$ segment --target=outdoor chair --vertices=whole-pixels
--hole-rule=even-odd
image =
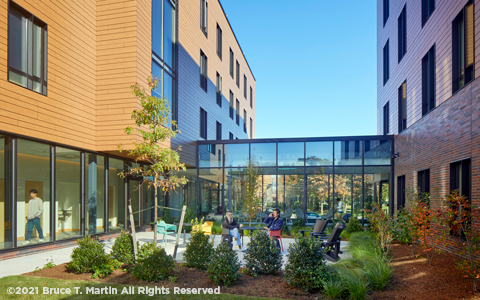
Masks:
[[[157,233],[159,234],[163,234],[163,241],[165,245],[165,249],[167,240],[166,237],[169,232],[173,232],[173,233],[177,234],[177,226],[172,224],[168,224],[166,223],[162,220],[161,220],[157,222]]]
[[[290,208],[286,210],[285,214],[281,214],[281,218],[285,220],[286,223],[292,223],[291,217],[293,213],[293,209],[291,208]]]
[[[343,224],[339,223],[336,224],[338,225],[334,227],[332,232],[328,238],[328,239],[323,240],[319,240],[320,246],[321,244],[321,249],[327,249],[327,252],[325,254],[325,258],[331,261],[335,262],[338,258],[338,254],[341,253],[340,248],[341,232],[342,232],[344,228]],[[340,226],[337,224],[341,224]]]
[[[230,250],[232,251],[233,245],[233,238],[230,234],[230,230],[227,228],[222,228],[222,235],[221,242],[224,243],[226,242]]]
[[[201,224],[202,228],[201,229],[204,234],[209,235],[211,236],[212,245],[214,241],[213,230],[213,222],[211,221],[206,221],[202,226]],[[192,231],[199,231],[200,229],[198,225],[194,225],[193,227],[192,225]]]
[[[256,221],[257,222],[263,222],[265,218],[269,217],[268,216],[267,214],[263,212],[260,212],[255,215]]]
[[[302,230],[298,231],[303,235],[301,236],[305,236],[305,232],[310,232],[310,236],[315,239],[316,237],[321,236],[325,234],[325,229],[327,225],[327,220],[323,220],[317,219],[314,227],[313,230]]]
[[[281,245],[281,249],[283,253],[283,244],[281,236],[281,229],[279,230],[272,230],[269,232],[269,236],[279,240]]]
[[[334,208],[332,208],[328,210],[327,213],[319,217],[323,220],[325,220],[332,219],[334,216]]]

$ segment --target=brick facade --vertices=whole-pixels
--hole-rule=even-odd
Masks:
[[[399,152],[400,157],[395,159],[395,172],[394,179],[396,185],[398,176],[405,175],[405,185],[407,191],[416,188],[418,171],[430,168],[430,178],[431,204],[433,208],[439,207],[440,199],[450,192],[450,163],[465,159],[471,158],[471,194],[472,204],[480,207],[480,83],[480,79],[476,79],[455,94],[408,128],[395,137],[395,152]],[[398,208],[397,192],[395,188],[394,197],[395,209]],[[480,220],[472,220],[475,227],[480,231]],[[456,248],[446,249],[455,252]],[[408,206],[409,201],[407,196],[406,202]]]

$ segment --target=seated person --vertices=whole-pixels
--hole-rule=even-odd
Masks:
[[[264,223],[268,224],[266,228],[265,226],[263,229],[273,231],[277,230],[281,230],[283,226],[283,221],[280,217],[280,210],[276,208],[266,219],[265,217]],[[277,246],[280,247],[279,240],[275,239]]]
[[[223,228],[226,228],[230,229],[230,235],[234,237],[237,241],[237,246],[238,244],[239,249],[241,249],[241,242],[239,228],[243,227],[243,224],[239,224],[234,220],[232,211],[227,211],[226,216],[223,224]]]

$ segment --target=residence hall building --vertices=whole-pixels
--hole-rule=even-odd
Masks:
[[[434,208],[439,206],[439,196],[443,196],[455,190],[466,196],[474,205],[480,205],[480,50],[480,1],[456,0],[377,0],[377,134],[395,134],[395,151],[399,155],[394,159],[395,209],[401,209],[409,200],[405,192],[414,189],[432,194],[431,204]],[[480,230],[480,220],[472,219],[474,226]]]
[[[157,0],[59,1],[1,0],[0,6],[0,259],[65,245],[83,236],[100,234],[102,238],[116,234],[127,226],[127,199],[132,199],[133,210],[138,211],[153,206],[153,189],[139,188],[140,178],[120,178],[118,172],[135,166],[134,161],[118,151],[117,144],[124,144],[128,150],[133,141],[141,141],[138,135],[132,139],[123,132],[127,126],[134,126],[131,116],[132,110],[141,106],[129,87],[136,82],[147,88],[147,77],[152,74],[160,80],[159,88],[153,94],[167,99],[181,134],[163,145],[175,149],[181,146],[180,159],[188,168],[184,174],[190,182],[167,197],[160,195],[159,204],[177,208],[195,200],[197,173],[197,140],[246,139],[255,137],[255,79],[221,5],[218,0]],[[34,229],[30,243],[26,244],[28,205],[32,188],[43,201],[40,222],[44,237],[42,241]],[[146,210],[134,216],[137,225],[148,226],[153,220],[153,210]],[[220,155],[214,147],[211,154]]]

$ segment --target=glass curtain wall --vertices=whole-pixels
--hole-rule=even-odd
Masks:
[[[81,221],[82,217],[81,213],[82,209],[81,196],[81,167],[80,163],[81,157],[81,152],[74,150],[60,147],[56,147],[56,158],[55,162],[56,166],[56,180],[55,184],[56,188],[56,240],[82,237],[82,226]]]
[[[6,178],[9,173],[7,170],[6,152],[5,137],[0,135],[0,249],[13,248],[13,237],[12,214],[12,206],[13,202],[9,193],[6,188]]]
[[[125,195],[125,185],[124,180],[121,176],[117,175],[124,170],[124,162],[125,161],[113,158],[109,158],[108,183],[108,204],[107,209],[108,215],[107,219],[109,231],[118,231],[121,229],[125,228],[125,216],[126,212]]]
[[[348,219],[352,217],[361,220],[362,216],[362,167],[335,167],[335,179],[334,183],[335,189],[335,206],[330,210],[335,218],[339,218],[346,214]]]
[[[323,219],[328,219],[333,213],[333,196],[333,167],[315,167],[306,169],[307,183],[307,211],[315,213]]]
[[[293,218],[298,218],[303,219],[305,211],[304,208],[304,168],[278,168],[278,207],[282,213]]]
[[[223,174],[223,170],[220,168],[216,169],[200,169],[198,178],[199,182],[200,208],[200,216],[207,219],[218,218],[218,215],[221,219],[223,213],[222,208],[222,198],[223,182],[222,178]]]
[[[85,204],[86,208],[85,215],[85,233],[90,235],[105,232],[105,157],[99,155],[86,153],[85,156]]]
[[[50,145],[17,138],[17,193],[16,197],[17,215],[17,230],[16,234],[17,242],[17,246],[32,244],[51,241],[53,233],[51,231],[51,174]],[[74,193],[79,196],[80,188]],[[32,191],[37,193],[29,193]]]

